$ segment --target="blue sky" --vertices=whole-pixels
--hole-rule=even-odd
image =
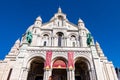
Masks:
[[[105,56],[109,57],[108,58],[108,60],[112,61],[115,66],[116,67],[120,67],[120,46],[119,48],[120,42],[120,0],[0,0],[0,44],[0,59],[2,60],[7,55],[14,43],[17,39],[22,37],[22,34],[24,34],[27,28],[35,22],[36,17],[41,16],[43,21],[43,23],[49,21],[52,16],[56,13],[59,6],[61,7],[63,12],[66,14],[69,21],[75,24],[77,24],[79,18],[83,19],[87,28],[89,29],[93,36],[95,40],[99,42],[104,52]]]

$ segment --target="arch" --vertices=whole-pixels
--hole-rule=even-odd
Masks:
[[[75,33],[71,33],[67,36],[69,37],[74,36],[77,38],[79,36]]]
[[[52,62],[51,67],[55,61],[58,60],[63,60],[61,61],[65,62],[67,68],[67,63],[68,63],[67,59],[62,56],[58,56],[60,57],[56,57],[52,59]]]
[[[71,37],[70,37],[72,41],[75,41],[76,40],[76,36],[75,35],[71,35]]]
[[[50,33],[48,32],[42,32],[41,35],[43,36],[47,34],[50,38]]]
[[[53,59],[52,64],[52,75],[53,75],[55,80],[67,80],[67,60],[65,58],[61,57],[57,57]]]
[[[43,36],[50,36],[48,34],[44,34]]]
[[[64,36],[64,33],[62,32],[57,32],[56,35],[59,36]]]
[[[86,60],[90,66],[90,68],[93,68],[93,64],[92,60],[88,55],[88,54],[81,53],[83,54],[78,55],[80,54],[74,54],[74,63],[78,60],[76,59],[82,58]]]
[[[45,58],[46,58],[44,53],[32,53],[32,54],[25,58],[25,60],[23,66],[24,67],[29,69],[31,61],[35,58],[42,58],[45,62]]]
[[[90,61],[86,58],[81,56],[80,58],[80,56],[78,57],[74,60],[74,64],[75,63],[79,60],[81,60],[85,62],[88,66],[89,71],[91,67],[91,65]]]
[[[46,39],[50,38],[49,37],[49,34],[43,34],[42,37]]]
[[[39,56],[35,56],[30,59],[29,60],[27,63],[27,68],[30,68],[30,65],[32,62],[33,61],[36,59],[39,59],[43,62],[46,60]]]
[[[90,64],[88,60],[86,58],[82,57],[78,57],[77,59],[76,57],[75,64],[75,79],[82,80],[90,80]]]
[[[60,58],[61,59],[57,59],[53,62],[52,67],[53,69],[56,68],[66,69],[67,68],[67,64],[66,64],[65,60],[64,60]]]
[[[41,57],[33,57],[30,61],[29,63],[30,67],[29,65],[29,70],[27,80],[43,80],[44,72],[44,62],[45,60]]]

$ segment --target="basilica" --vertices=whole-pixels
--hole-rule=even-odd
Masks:
[[[58,8],[58,11],[53,16],[47,23],[42,23],[42,19],[39,15],[31,26],[30,25],[24,34],[23,34],[21,39],[16,40],[15,44],[13,46],[8,54],[9,55],[6,55],[5,59],[0,61],[0,80],[48,80],[49,76],[53,75],[52,76],[56,79],[54,80],[118,80],[113,63],[107,59],[107,58],[101,48],[99,43],[94,41],[94,39],[90,31],[86,28],[85,24],[82,19],[79,19],[77,24],[74,24],[70,22],[67,18],[66,14],[62,12],[61,8]]]

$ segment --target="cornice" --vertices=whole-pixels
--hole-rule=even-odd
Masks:
[[[26,52],[27,51],[29,53],[41,53],[42,52],[43,53],[47,51],[58,52],[67,52],[72,51],[76,53],[91,53],[90,49],[88,48],[84,49],[84,48],[79,49],[81,48],[38,48],[32,47],[34,48],[30,47],[32,48],[27,48]]]

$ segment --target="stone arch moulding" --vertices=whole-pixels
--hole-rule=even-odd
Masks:
[[[89,69],[90,70],[93,65],[92,64],[91,58],[90,60],[88,57],[83,56],[79,56],[75,58],[74,61],[74,66],[76,62],[81,59],[82,60],[86,63]]]
[[[89,61],[84,57],[77,57],[75,60],[74,64],[75,66],[75,79],[80,80],[93,80],[89,78],[91,78],[91,73],[90,75],[91,71],[91,65]]]
[[[57,33],[62,33],[64,37],[65,35],[66,37],[66,32],[59,30],[57,30],[57,32],[56,30],[54,34],[53,32],[53,36],[57,37],[58,36]]]
[[[57,36],[60,35],[64,36],[65,35],[64,32],[59,31],[58,32],[57,31],[55,35]]]
[[[44,60],[45,62],[45,57],[46,59],[45,55],[41,54],[41,55],[37,53],[33,53],[35,54],[32,54],[27,57],[26,57],[25,61],[23,65],[23,67],[29,68],[30,67],[30,63],[36,58],[40,58]]]
[[[71,33],[67,35],[69,36],[67,37],[72,37],[70,36],[74,35],[76,39],[78,36],[79,35],[75,33]]]
[[[50,38],[50,34],[52,33],[48,32],[42,32],[41,34],[43,37],[46,33]]]

